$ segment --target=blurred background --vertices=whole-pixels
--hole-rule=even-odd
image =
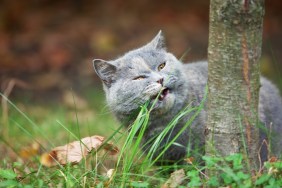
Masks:
[[[167,0],[144,0],[140,1],[118,0],[113,1],[107,0],[27,0],[23,1],[11,0],[0,0],[0,81],[1,91],[18,107],[15,111],[2,98],[1,115],[2,133],[5,147],[15,137],[23,134],[12,127],[20,127],[32,134],[32,138],[44,140],[38,132],[49,133],[54,137],[53,144],[64,138],[56,128],[50,128],[56,119],[70,123],[79,120],[81,124],[86,119],[88,123],[85,129],[86,134],[98,133],[103,134],[102,128],[110,124],[117,124],[114,119],[109,120],[110,114],[105,106],[101,83],[96,76],[92,67],[93,58],[113,59],[131,49],[136,48],[150,41],[160,29],[164,32],[168,49],[179,58],[187,51],[185,62],[207,59],[209,1],[205,0],[190,1],[178,0],[171,1]],[[261,62],[262,73],[282,88],[282,8],[282,1],[266,0],[266,12],[264,22],[263,47]],[[46,129],[38,131],[19,114],[19,110],[25,113],[37,125],[42,128],[46,124]],[[10,146],[16,151],[23,146]],[[0,152],[6,152],[6,148],[0,147]],[[25,140],[30,140],[31,136],[27,136]],[[93,131],[90,127],[96,127]]]

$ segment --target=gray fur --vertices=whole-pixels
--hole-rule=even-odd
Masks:
[[[104,89],[106,94],[107,103],[117,118],[122,122],[127,122],[128,126],[131,122],[130,117],[138,110],[140,106],[149,100],[154,98],[164,87],[169,89],[169,92],[162,101],[158,100],[151,114],[149,124],[143,139],[144,143],[160,133],[171,120],[185,107],[189,104],[198,105],[203,98],[207,79],[207,62],[200,62],[187,64],[183,64],[172,55],[165,50],[163,37],[160,31],[155,38],[148,44],[138,49],[132,50],[116,60],[106,61],[98,59],[94,60],[94,69],[103,82]],[[271,138],[273,153],[280,156],[282,149],[282,139],[280,135],[282,132],[282,102],[277,88],[269,81],[262,77],[261,82],[262,86],[260,91],[259,110],[259,117],[264,126],[269,130],[274,133]],[[186,131],[181,134],[176,141],[178,145],[173,145],[164,153],[163,160],[174,161],[181,160],[187,154],[187,147],[192,152],[198,148],[203,148],[204,142],[204,129],[206,114],[204,109],[199,116]],[[190,117],[189,115],[178,123],[171,133],[170,139],[177,134],[184,124]],[[267,154],[266,148],[262,148],[261,156],[263,160],[266,160]],[[261,141],[266,138],[267,133],[261,131],[260,137]],[[165,66],[160,70],[157,68],[165,61]],[[203,154],[204,150],[194,152],[194,154]],[[168,140],[164,140],[161,144],[165,145]],[[145,147],[145,151],[150,146],[150,144]]]

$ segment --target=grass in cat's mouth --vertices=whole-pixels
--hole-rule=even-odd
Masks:
[[[163,101],[166,96],[168,95],[169,91],[169,89],[167,88],[163,88],[160,94],[156,95],[152,97],[153,100],[157,98],[157,96],[159,101]]]

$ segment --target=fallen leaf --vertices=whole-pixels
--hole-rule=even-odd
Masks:
[[[268,171],[268,174],[275,174],[279,173],[279,170],[275,164],[276,163],[280,163],[281,165],[281,162],[277,157],[273,156],[271,157],[270,157],[268,161],[271,165],[271,166]]]
[[[112,177],[114,173],[115,169],[109,169],[106,174],[106,175],[108,178],[112,178]]]
[[[278,160],[278,158],[274,156],[271,157],[267,160],[271,163],[277,162]]]
[[[104,149],[109,152],[110,155],[116,155],[119,151],[119,149],[115,146],[112,144],[106,143],[103,145],[103,149]]]
[[[192,157],[190,157],[183,160],[185,161],[189,164],[193,164],[194,158]]]
[[[86,137],[84,138],[79,141],[75,141],[65,145],[54,148],[51,152],[42,154],[41,157],[40,161],[44,166],[51,167],[59,164],[64,165],[68,163],[70,163],[74,164],[78,163],[84,158],[93,150],[97,150],[100,148],[105,150],[109,152],[109,154],[114,155],[118,153],[119,151],[117,147],[109,143],[104,143],[105,138],[104,137],[95,135],[96,136]]]
[[[38,155],[40,150],[40,145],[36,142],[34,143],[33,143],[29,146],[25,147],[20,150],[19,154],[21,158],[26,159],[33,157],[36,155]]]
[[[182,184],[185,179],[185,173],[183,169],[179,169],[181,170],[174,171],[173,174],[172,172],[170,178],[168,179],[164,185],[162,185],[162,188],[174,188],[178,187]]]
[[[110,187],[111,183],[114,178],[115,169],[110,169],[108,170],[107,170],[106,174],[105,174],[108,179],[109,180],[104,182],[104,187]]]

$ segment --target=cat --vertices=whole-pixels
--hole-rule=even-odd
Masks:
[[[124,55],[114,60],[107,61],[100,59],[94,59],[93,64],[95,71],[102,81],[108,105],[118,120],[130,125],[134,119],[134,114],[140,110],[140,106],[150,100],[150,104],[156,102],[150,115],[148,126],[143,136],[144,150],[149,150],[154,140],[153,139],[162,132],[170,121],[183,109],[189,105],[198,106],[204,98],[208,72],[208,63],[204,61],[186,64],[181,63],[173,54],[166,51],[163,34],[161,30],[149,43],[137,49],[130,51]],[[276,134],[271,135],[272,141],[272,150],[274,154],[280,155],[282,150],[282,138],[278,135],[282,133],[282,102],[278,90],[270,81],[261,76],[261,85],[259,103],[259,117],[261,122],[269,129],[272,123],[271,131]],[[200,158],[204,153],[204,134],[206,115],[206,111],[202,110],[189,128],[185,129],[175,141],[176,144],[171,145],[164,153],[161,159],[158,160],[158,164],[172,163],[182,161],[188,151]],[[189,113],[186,117],[182,118],[161,143],[154,156],[155,158],[170,140],[176,136],[184,125],[194,114]],[[267,149],[262,147],[261,156],[262,161],[267,160]],[[260,130],[260,144],[266,137],[266,133]]]

